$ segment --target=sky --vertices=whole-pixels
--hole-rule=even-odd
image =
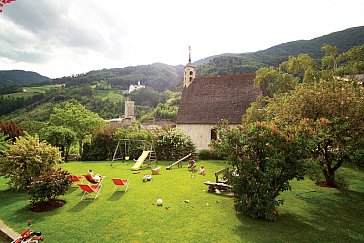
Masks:
[[[171,65],[185,65],[188,61],[188,46],[191,46],[192,61],[219,54],[253,52],[266,49],[275,45],[297,40],[307,40],[345,29],[364,25],[364,0],[358,0],[198,0],[108,0],[104,1],[88,0],[17,0],[4,6],[0,18],[0,70],[19,70],[34,71],[51,78],[57,78],[105,68],[122,68],[128,66],[146,65],[159,62]]]

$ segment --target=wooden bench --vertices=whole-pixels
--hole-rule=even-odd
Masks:
[[[227,184],[218,182],[217,182],[208,181],[204,182],[204,184],[209,186],[208,188],[208,192],[216,192],[216,190],[218,190],[224,192],[230,192],[232,187],[233,186],[231,186]]]

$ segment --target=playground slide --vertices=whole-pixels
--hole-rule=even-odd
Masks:
[[[148,156],[151,151],[143,151],[142,155],[138,158],[137,162],[133,165],[132,170],[139,170],[141,166],[145,160]]]

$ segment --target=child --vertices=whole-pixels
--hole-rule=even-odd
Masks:
[[[205,170],[203,165],[201,165],[198,173],[201,175],[205,175]]]
[[[193,170],[195,169],[196,165],[195,161],[194,160],[190,160],[189,162],[188,169]]]

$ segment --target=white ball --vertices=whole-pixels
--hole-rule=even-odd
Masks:
[[[157,205],[160,206],[162,206],[162,202],[163,203],[162,199],[158,199],[157,201]]]

